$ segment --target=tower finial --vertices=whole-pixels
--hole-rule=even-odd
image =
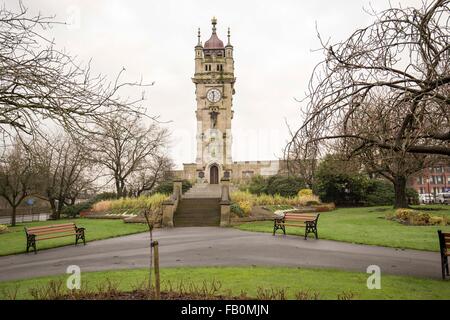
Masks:
[[[211,21],[213,27],[212,28],[213,33],[217,32],[216,31],[216,28],[217,20],[215,16],[214,16]]]
[[[228,44],[226,45],[231,45],[230,38],[230,27],[228,27],[228,35],[227,33],[228,40]]]
[[[200,28],[198,28],[198,44],[196,44],[200,46],[201,44],[201,37]]]

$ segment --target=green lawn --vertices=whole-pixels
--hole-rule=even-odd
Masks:
[[[437,234],[438,229],[445,231],[450,232],[450,226],[406,226],[394,221],[385,220],[385,214],[389,211],[393,210],[389,207],[367,207],[365,208],[342,208],[331,212],[321,213],[318,224],[318,228],[319,238],[354,243],[385,246],[389,247],[414,249],[432,251],[439,251],[439,246]],[[263,232],[273,232],[273,222],[269,221],[263,222],[254,222],[246,223],[236,226],[240,230]],[[426,211],[433,215],[450,215],[450,208],[447,206],[437,206],[425,208],[441,209],[440,210]],[[294,235],[304,235],[304,228],[297,228],[287,226],[286,229],[287,234]],[[282,234],[281,229],[276,232]],[[422,209],[422,207],[416,207]]]
[[[63,219],[65,220],[36,222],[20,224],[14,227],[9,227],[9,232],[0,234],[0,256],[26,252],[26,238],[24,228],[26,226],[35,226],[75,222],[78,227],[86,227],[86,241],[98,240],[137,233],[144,232],[148,229],[147,225],[130,223],[125,223],[121,220],[93,219]],[[37,248],[38,250],[74,244],[75,236],[44,240],[46,241],[37,241]]]
[[[172,283],[172,287],[176,288],[182,281],[187,289],[192,282],[198,286],[215,281],[221,284],[219,292],[226,295],[239,295],[244,291],[248,297],[258,297],[258,289],[285,289],[288,298],[295,298],[296,293],[301,292],[318,293],[320,299],[337,299],[339,295],[345,293],[355,299],[450,299],[450,286],[448,281],[426,279],[402,276],[382,275],[380,290],[369,290],[366,285],[368,274],[324,269],[303,269],[299,268],[271,267],[201,267],[197,268],[161,268],[162,290],[167,289],[167,279]],[[132,269],[134,270],[82,273],[82,287],[93,291],[108,280],[119,285],[119,289],[125,291],[131,291],[148,278],[148,269]],[[6,282],[0,282],[0,299],[11,299],[11,292],[17,292],[16,299],[32,299],[29,290],[33,288],[44,288],[50,280],[60,280],[65,283],[67,275]]]

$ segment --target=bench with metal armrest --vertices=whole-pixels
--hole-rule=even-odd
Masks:
[[[438,230],[439,241],[440,247],[441,261],[442,273],[442,277],[445,281],[446,276],[450,276],[449,267],[450,245],[450,233],[445,233],[440,230]]]
[[[75,246],[79,240],[83,240],[84,245],[86,244],[85,237],[85,228],[76,227],[75,223],[68,223],[66,224],[57,224],[45,226],[31,227],[25,227],[26,238],[27,242],[26,252],[29,252],[30,247],[34,249],[35,255],[37,252],[36,241],[39,241],[57,238],[71,236],[75,235]]]
[[[274,223],[273,236],[279,228],[280,229],[286,234],[286,226],[293,227],[305,227],[305,241],[309,233],[314,233],[316,239],[318,239],[317,225],[318,219],[320,214],[310,213],[304,213],[286,212],[274,218]]]

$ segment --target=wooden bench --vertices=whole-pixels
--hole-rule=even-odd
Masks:
[[[318,219],[320,214],[306,213],[300,213],[286,212],[283,216],[275,217],[274,219],[274,223],[273,236],[276,232],[279,229],[283,230],[283,233],[286,234],[285,226],[300,227],[305,227],[305,241],[309,233],[314,233],[316,239],[318,239],[317,226]]]
[[[75,235],[75,245],[77,245],[79,240],[83,240],[84,245],[86,244],[85,237],[85,228],[80,228],[75,225],[75,223],[68,223],[66,224],[57,224],[45,226],[31,227],[25,227],[25,231],[27,240],[27,245],[26,252],[28,253],[30,248],[33,247],[36,255],[37,251],[36,246],[36,241],[51,239]]]
[[[445,281],[446,276],[450,276],[449,267],[449,263],[448,258],[450,255],[450,233],[445,233],[440,230],[438,230],[439,241],[440,247],[441,258],[442,272],[442,277]]]

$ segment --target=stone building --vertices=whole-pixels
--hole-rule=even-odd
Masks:
[[[212,33],[209,39],[202,46],[200,28],[198,32],[198,41],[195,47],[195,72],[192,80],[195,86],[197,133],[196,137],[197,145],[197,155],[195,163],[183,164],[183,170],[172,172],[179,178],[187,179],[197,183],[203,183],[218,184],[222,177],[230,178],[233,183],[250,178],[254,175],[271,176],[283,171],[283,161],[279,160],[265,161],[254,161],[232,162],[231,148],[233,140],[232,133],[232,120],[234,115],[233,104],[233,96],[235,92],[235,84],[236,80],[233,54],[234,48],[231,44],[229,28],[226,46],[218,36],[216,29],[217,19],[212,18]]]

